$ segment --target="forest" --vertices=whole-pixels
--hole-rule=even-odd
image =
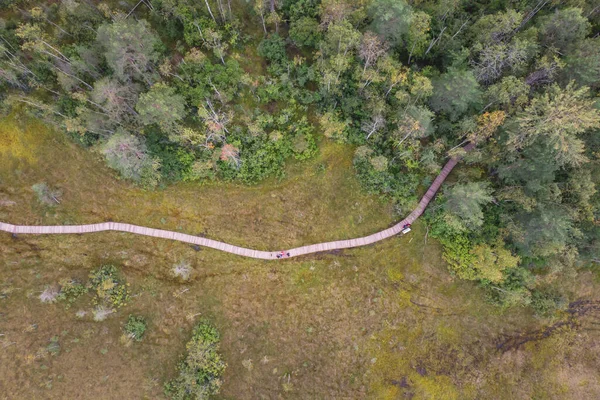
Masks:
[[[427,214],[432,236],[443,242],[448,267],[460,278],[477,281],[489,288],[490,299],[503,306],[531,304],[543,313],[565,305],[560,294],[552,289],[552,282],[600,259],[600,197],[596,190],[600,177],[600,113],[597,95],[600,84],[600,8],[592,1],[388,1],[256,1],[250,5],[221,0],[212,3],[170,0],[142,1],[128,13],[107,3],[66,1],[48,4],[4,0],[0,25],[4,108],[24,104],[58,126],[91,151],[98,151],[122,177],[149,189],[176,181],[234,180],[248,185],[282,173],[286,160],[314,157],[319,136],[357,146],[353,167],[366,190],[393,200],[400,216],[410,210],[449,154],[456,154],[466,142],[477,143],[477,149],[466,157],[470,168],[447,187]]]
[[[0,0],[0,113],[26,112],[63,132],[74,144],[103,159],[119,178],[149,192],[163,191],[181,181],[196,185],[199,192],[216,181],[251,187],[271,179],[284,180],[287,166],[314,160],[326,142],[353,146],[352,169],[363,191],[392,203],[398,221],[410,212],[450,156],[463,156],[462,166],[448,181],[424,214],[427,236],[440,242],[450,275],[471,282],[484,291],[486,300],[500,310],[524,307],[543,318],[568,309],[570,299],[562,284],[585,272],[597,271],[600,260],[600,7],[594,0],[142,0],[135,3],[87,0]],[[471,142],[476,147],[467,153],[462,148]]]

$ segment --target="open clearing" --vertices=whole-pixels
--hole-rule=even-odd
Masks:
[[[227,365],[221,397],[227,399],[332,399],[377,398],[457,399],[474,398],[598,398],[599,343],[596,331],[563,331],[549,338],[503,354],[495,350],[500,337],[543,327],[547,322],[536,320],[527,312],[514,309],[504,313],[485,303],[483,294],[475,285],[456,280],[448,273],[436,242],[425,238],[427,228],[418,222],[409,236],[393,238],[370,247],[292,259],[277,264],[248,259],[170,241],[116,233],[41,237],[0,234],[0,397],[64,399],[162,398],[162,383],[173,376],[194,322],[203,316],[215,322],[223,336],[221,350]],[[101,161],[35,120],[13,116],[0,123],[0,220],[18,224],[80,224],[113,220],[199,234],[236,244],[256,248],[278,248],[363,235],[385,228],[399,217],[388,204],[362,193],[352,171],[352,148],[323,142],[318,159],[290,166],[285,179],[256,186],[178,184],[155,192],[144,192],[116,179]],[[38,296],[45,287],[65,278],[85,278],[91,269],[106,263],[116,264],[131,287],[132,298],[128,305],[101,322],[74,316],[78,310],[90,310],[89,298],[83,297],[67,310],[64,303],[42,304]],[[119,341],[121,329],[129,314],[145,315],[150,322],[145,340],[126,348]],[[39,204],[30,186],[43,182],[62,191],[61,203],[53,208]],[[571,286],[583,297],[597,291],[597,278],[582,273]],[[171,268],[182,261],[194,268],[187,283],[172,278]]]

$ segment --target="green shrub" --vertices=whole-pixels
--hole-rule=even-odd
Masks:
[[[386,157],[385,162],[383,155],[378,154],[372,149],[366,146],[361,146],[357,148],[353,162],[354,167],[362,187],[370,193],[377,194],[390,199],[403,208],[413,208],[417,200],[415,195],[419,182],[419,175],[414,173],[401,170],[397,166],[393,166]]]
[[[285,40],[276,33],[262,40],[258,47],[258,54],[273,63],[280,64],[284,63],[287,58],[285,46]]]
[[[222,384],[221,377],[226,367],[226,363],[221,358],[220,354],[218,353],[220,336],[216,328],[210,323],[206,321],[202,321],[193,331],[192,339],[187,343],[186,347],[188,354],[178,367],[179,372],[179,376],[165,384],[165,393],[169,398],[178,400],[193,399],[206,399],[210,396],[218,393]]]
[[[172,182],[189,179],[194,162],[197,157],[192,151],[181,147],[167,139],[163,133],[157,127],[152,127],[145,130],[146,142],[149,153],[155,158],[160,161],[160,173],[163,179],[167,182]]]
[[[141,341],[147,329],[147,322],[144,317],[140,316],[129,315],[129,317],[123,329],[126,336],[132,340]]]
[[[55,336],[50,339],[50,343],[46,346],[46,350],[49,354],[53,356],[57,356],[60,353],[61,347],[59,343],[59,336]]]
[[[538,316],[549,317],[557,311],[565,308],[567,303],[564,297],[556,291],[552,289],[537,289],[532,291],[531,300],[531,305],[535,312]]]
[[[88,292],[88,288],[83,284],[79,283],[75,280],[71,279],[64,279],[59,282],[61,288],[60,292],[57,297],[58,300],[67,302],[67,309],[80,297]]]
[[[300,19],[292,22],[290,28],[289,35],[293,42],[298,46],[305,46],[316,47],[320,41],[322,36],[319,29],[319,23],[316,19],[308,17],[304,17]]]
[[[104,265],[90,274],[90,278],[88,288],[96,291],[96,296],[93,301],[96,305],[104,305],[110,307],[118,308],[126,304],[129,299],[129,296],[127,288],[128,285],[119,277],[117,268],[111,265]]]

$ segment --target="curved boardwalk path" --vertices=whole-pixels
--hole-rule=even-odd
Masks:
[[[21,226],[0,222],[0,231],[5,231],[14,234],[76,234],[106,231],[118,231],[174,240],[211,248],[242,256],[270,260],[275,259],[279,251],[272,252],[255,250],[236,246],[214,240],[172,231],[151,228],[123,223],[111,222],[83,225],[45,226]],[[412,224],[424,211],[443,183],[460,159],[456,158],[451,158],[433,182],[417,206],[407,217],[390,228],[365,237],[315,244],[291,249],[284,251],[292,257],[313,253],[368,245],[388,238],[402,232],[404,224]],[[464,147],[467,152],[475,146],[470,144]]]

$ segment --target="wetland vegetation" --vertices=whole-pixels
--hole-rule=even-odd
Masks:
[[[465,143],[477,144],[455,170],[411,233],[365,247],[271,262],[250,259],[171,241],[116,232],[45,236],[0,234],[0,387],[7,398],[187,398],[562,399],[599,397],[600,235],[600,9],[594,1],[326,0],[242,0],[52,1],[0,0],[0,221],[23,225],[59,225],[117,221],[194,234],[264,251],[367,235],[390,226],[410,212],[449,156],[461,154]]]

